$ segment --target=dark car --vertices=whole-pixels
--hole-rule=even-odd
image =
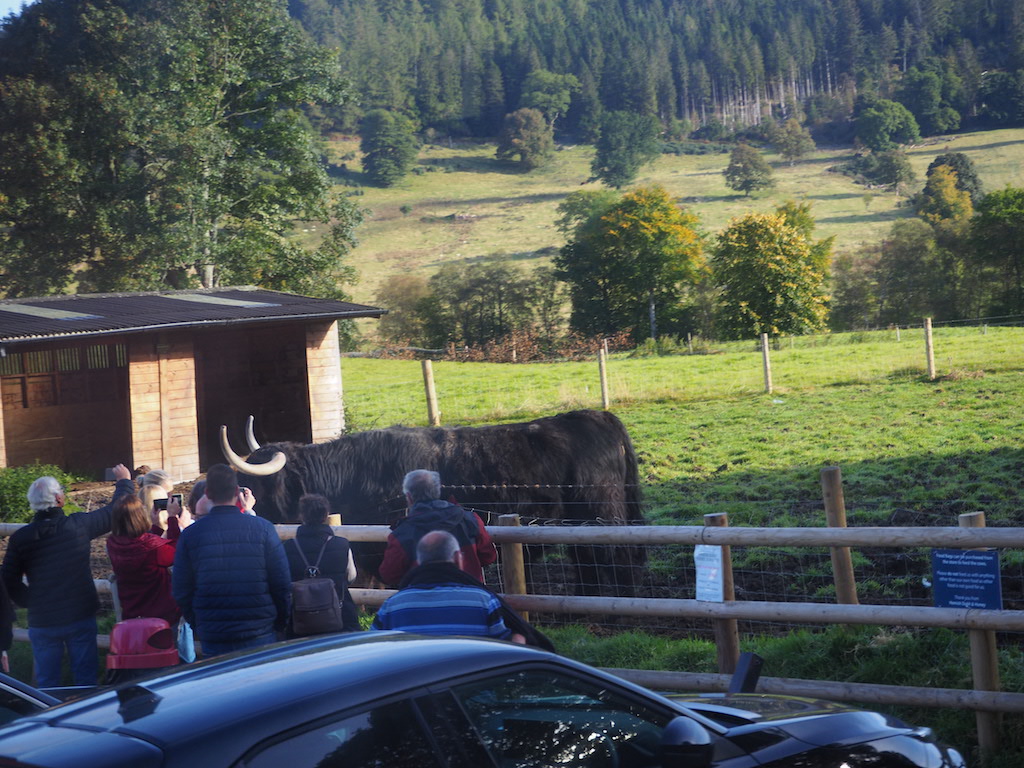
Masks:
[[[399,633],[372,633],[298,640],[205,662],[143,679],[41,711],[0,728],[0,766],[175,768],[336,768],[488,768],[642,768],[658,766],[739,768],[764,765],[794,768],[954,768],[964,765],[958,753],[935,742],[928,729],[910,727],[890,717],[809,700],[748,695],[719,699],[672,700],[577,662],[520,645],[462,638],[427,638]]]
[[[34,688],[4,674],[0,674],[0,726],[15,720],[35,713],[60,703],[61,699],[51,694]]]

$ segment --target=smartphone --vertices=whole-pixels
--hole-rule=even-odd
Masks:
[[[161,499],[154,499],[154,508],[158,510],[166,510],[168,506],[169,499],[165,498]]]
[[[183,508],[183,499],[182,494],[171,494],[169,499],[177,504],[177,508],[180,512]]]

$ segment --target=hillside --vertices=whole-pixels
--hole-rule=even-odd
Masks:
[[[350,258],[362,278],[352,291],[355,301],[373,302],[377,287],[390,275],[414,271],[430,273],[446,262],[509,259],[530,266],[545,263],[564,240],[554,226],[556,205],[587,181],[592,150],[590,146],[562,146],[549,166],[527,174],[518,173],[494,159],[494,144],[467,143],[452,146],[426,145],[421,151],[416,172],[394,189],[360,187],[358,201],[372,212],[359,232],[360,244]],[[726,154],[691,156],[664,155],[643,170],[636,184],[661,184],[698,215],[705,231],[714,234],[733,217],[751,211],[768,210],[791,198],[812,201],[818,237],[836,236],[835,252],[849,251],[884,238],[893,221],[913,214],[894,192],[866,188],[829,169],[853,154],[850,148],[824,148],[791,166],[769,151],[777,182],[775,190],[748,198],[728,190],[721,172],[729,161]],[[972,158],[987,191],[1024,184],[1021,155],[1024,150],[1024,128],[939,136],[907,150],[921,186],[930,160],[946,151],[962,152]],[[347,168],[335,175],[339,182],[359,185],[358,141],[336,137],[330,143],[331,160]]]

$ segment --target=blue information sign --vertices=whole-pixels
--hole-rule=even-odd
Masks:
[[[934,549],[932,553],[932,568],[934,591],[934,603],[936,607],[969,608],[1001,610],[1002,604],[998,551],[992,550]]]

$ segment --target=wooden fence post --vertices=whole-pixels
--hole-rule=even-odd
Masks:
[[[422,360],[422,367],[426,397],[428,418],[430,426],[440,426],[440,412],[438,408],[437,396],[434,381],[432,369],[432,362],[428,359]]]
[[[739,642],[738,623],[736,619],[715,619],[713,623],[717,652],[718,669],[720,674],[731,674],[735,671],[739,656]],[[722,580],[723,602],[735,602],[735,591],[731,559],[731,546],[722,546]],[[728,527],[728,517],[726,513],[704,514],[705,527]]]
[[[527,594],[524,552],[524,545],[520,542],[501,543],[502,556],[503,588],[505,594]],[[498,517],[498,525],[503,526],[520,527],[520,516],[516,514],[503,514]],[[525,621],[529,621],[529,612],[520,612]]]
[[[896,341],[899,342],[901,341],[901,337],[900,326],[897,324],[895,327],[896,337]]]
[[[970,646],[971,664],[974,690],[982,691],[999,691],[1001,687],[997,653],[996,636],[994,630],[972,629],[968,631]],[[979,747],[984,757],[990,757],[998,753],[1000,742],[1000,713],[980,711],[975,712]],[[958,519],[960,527],[966,528],[986,527],[984,512],[959,514]]]
[[[836,466],[822,468],[820,476],[828,527],[846,528],[846,511],[842,483],[841,468]],[[841,604],[859,604],[850,551],[850,547],[831,547],[830,551],[837,602]]]
[[[607,354],[604,348],[598,350],[599,371],[601,392],[602,410],[608,410],[610,405],[609,396],[607,374]]]
[[[761,341],[763,364],[765,387],[765,392],[771,394],[773,390],[768,335],[767,333],[761,333]]]
[[[932,328],[932,318],[924,318],[924,326],[926,351],[927,369],[929,380],[935,380],[936,374]]]

